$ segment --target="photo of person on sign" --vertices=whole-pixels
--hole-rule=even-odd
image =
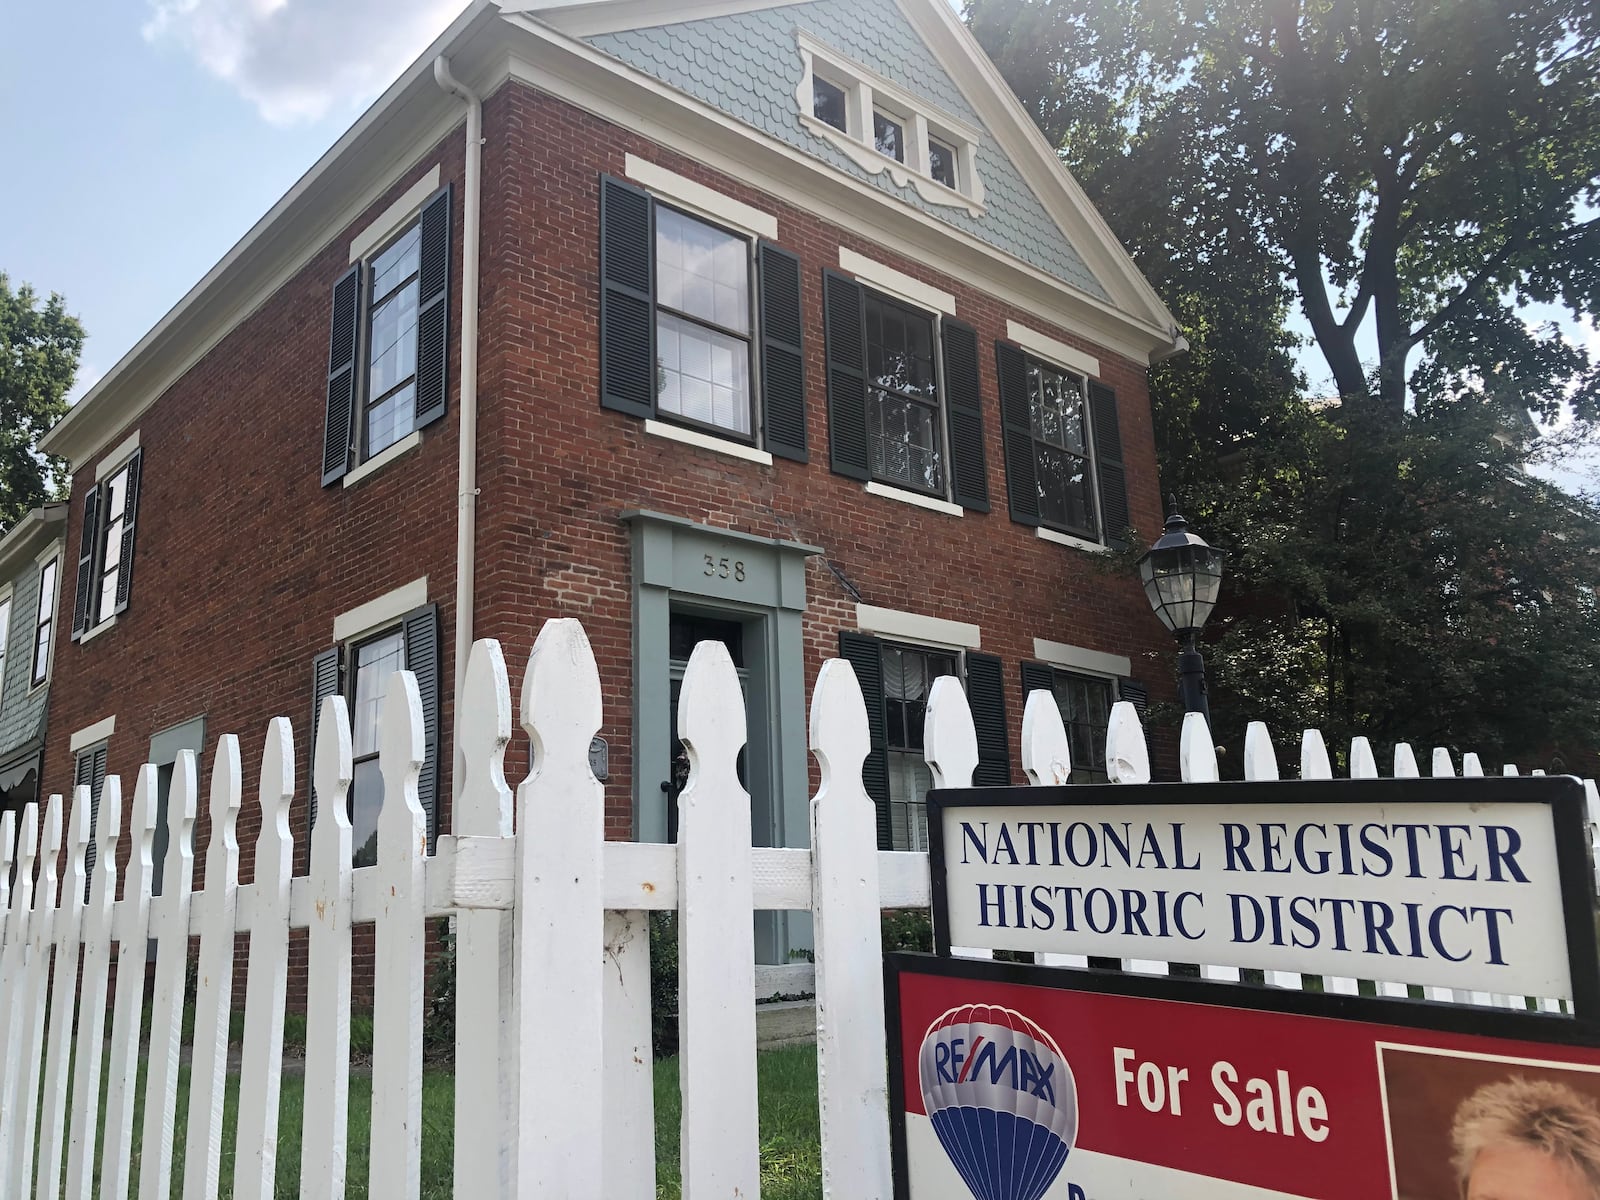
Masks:
[[[1455,1153],[1453,1159],[1464,1200],[1600,1200],[1600,1105],[1563,1082],[1515,1077],[1485,1085],[1464,1100],[1455,1113],[1451,1134]]]

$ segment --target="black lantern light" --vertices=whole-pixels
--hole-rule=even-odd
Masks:
[[[1211,725],[1203,660],[1196,646],[1197,636],[1215,606],[1220,588],[1224,554],[1190,531],[1173,498],[1163,534],[1138,563],[1143,588],[1156,615],[1180,642],[1179,669],[1180,695],[1186,712],[1201,712]]]

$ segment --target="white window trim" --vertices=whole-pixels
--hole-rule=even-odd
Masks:
[[[69,742],[69,751],[75,755],[84,749],[107,740],[114,734],[116,719],[114,714],[72,733]]]
[[[5,674],[10,664],[10,645],[14,632],[15,604],[7,619],[3,635],[0,639],[0,707],[3,707],[5,691]],[[9,583],[0,587],[0,607],[10,603],[14,600],[14,585]],[[28,673],[31,684],[33,638],[30,637]],[[37,636],[37,606],[36,604],[33,626],[33,637]],[[46,676],[48,680],[48,663]]]
[[[125,440],[104,456],[96,466],[95,479],[98,485],[117,472],[140,447],[140,432],[136,428]]]
[[[975,624],[858,603],[856,607],[856,622],[859,630],[893,641],[953,650],[981,649],[981,628]]]
[[[644,430],[646,434],[678,442],[727,456],[771,467],[774,461],[770,453],[732,440],[675,425],[653,418],[645,418]]]
[[[956,302],[953,294],[925,283],[888,265],[869,258],[842,246],[839,253],[839,267],[873,288],[925,310],[930,310],[953,317],[957,315]]]
[[[1034,638],[1034,655],[1036,659],[1049,665],[1079,674],[1119,680],[1131,676],[1132,670],[1129,657],[1039,638]]]
[[[870,494],[958,518],[964,516],[964,511],[960,506],[941,499],[874,481],[865,483],[865,490]]]
[[[934,205],[965,208],[974,217],[986,212],[984,186],[977,168],[977,149],[983,139],[979,129],[936,107],[797,28],[795,35],[804,70],[795,95],[802,127],[834,145],[869,175],[887,172],[897,187],[914,187],[921,198]],[[823,77],[846,92],[847,128],[842,131],[814,117],[813,81],[819,63]],[[906,136],[904,163],[879,152],[874,145],[872,115],[876,107],[901,120]],[[931,134],[956,152],[956,190],[931,178],[926,143]]]
[[[361,463],[347,472],[342,481],[342,486],[348,488],[362,481],[395,460],[421,445],[422,439],[422,431],[414,429],[411,433]]]
[[[41,571],[53,558],[56,562],[56,594],[54,598],[50,647],[48,653],[44,678],[34,683],[33,678],[33,656],[35,652],[38,627],[37,602],[31,619],[28,652],[27,678],[29,682],[28,695],[48,685],[53,672],[53,663],[60,640],[59,633],[65,553],[65,542],[59,542],[47,547],[35,557],[35,566]],[[114,624],[115,615],[107,620]]]
[[[1083,538],[1041,525],[1036,527],[1036,535],[1039,539],[1086,552],[1100,554],[1110,553],[1110,548],[1102,543],[1090,541]]]
[[[1100,378],[1100,365],[1098,359],[1054,338],[1034,330],[1013,320],[1007,320],[1007,338],[1038,358],[1052,363],[1060,368],[1092,378]]]
[[[436,164],[351,241],[349,252],[349,263],[353,264],[364,259],[420,213],[423,203],[438,190],[441,184],[441,166]]]
[[[428,603],[428,577],[422,576],[335,617],[333,625],[333,641],[338,644],[357,639],[396,623],[406,614]]]
[[[83,632],[78,639],[79,646],[85,644],[116,625],[118,617],[114,614],[104,618],[96,624]],[[54,639],[52,635],[52,656],[54,647]],[[48,664],[47,666],[47,679],[48,677]]]
[[[625,161],[625,175],[659,199],[752,239],[779,240],[779,231],[777,217],[637,156],[629,152]]]

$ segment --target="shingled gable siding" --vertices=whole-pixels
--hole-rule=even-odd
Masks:
[[[949,291],[984,349],[1005,336],[1008,318],[1041,328],[1041,318],[874,244],[559,101],[513,82],[486,100],[476,635],[500,639],[517,688],[534,638],[546,617],[583,617],[608,687],[602,734],[610,743],[607,833],[629,836],[635,775],[653,787],[661,765],[632,762],[627,692],[632,673],[631,564],[623,512],[642,507],[766,536],[819,544],[867,603],[979,624],[985,652],[1001,658],[1012,745],[1018,738],[1023,707],[1016,664],[1032,657],[1035,635],[1132,655],[1168,649],[1134,581],[1117,590],[1082,570],[1081,552],[1045,543],[1007,516],[993,354],[977,358],[991,511],[953,518],[885,500],[827,469],[821,287],[823,267],[837,268],[841,245]],[[106,715],[105,695],[120,695],[108,761],[127,789],[155,731],[204,713],[211,747],[220,733],[239,732],[251,800],[262,729],[279,712],[292,718],[298,753],[307,752],[311,660],[330,644],[333,617],[425,573],[441,618],[443,721],[440,828],[448,831],[453,663],[456,419],[430,425],[420,448],[349,489],[320,487],[330,288],[347,267],[349,240],[436,161],[462,195],[459,130],[415,167],[137,420],[148,463],[140,509],[138,578],[188,580],[183,588],[139,586],[118,624],[83,647],[61,640],[55,662],[49,728],[77,730]],[[780,245],[801,256],[810,462],[748,463],[646,434],[642,421],[602,409],[596,372],[599,176],[623,172],[628,151],[778,216]],[[1040,330],[1095,355],[1117,394],[1133,521],[1154,530],[1161,519],[1144,369],[1061,328]],[[855,623],[855,602],[820,557],[806,566],[805,686]],[[71,778],[66,739],[48,747],[47,787]],[[89,473],[80,472],[64,543],[75,546]],[[527,744],[515,737],[505,767],[513,783],[527,771]],[[308,801],[303,765],[290,826],[301,830]],[[64,569],[60,618],[69,624],[74,568]],[[259,811],[244,804],[240,844],[251,845]],[[458,402],[459,348],[451,342],[450,413]],[[452,264],[451,294],[459,298],[459,256]],[[198,844],[210,833],[202,802]]]

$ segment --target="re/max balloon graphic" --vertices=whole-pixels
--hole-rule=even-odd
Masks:
[[[965,1005],[947,1011],[928,1028],[919,1053],[920,1085],[925,1107],[940,1142],[976,1200],[1038,1200],[1052,1186],[1074,1143],[1078,1122],[1076,1084],[1062,1050],[1042,1028],[1021,1014],[1001,1006]]]

